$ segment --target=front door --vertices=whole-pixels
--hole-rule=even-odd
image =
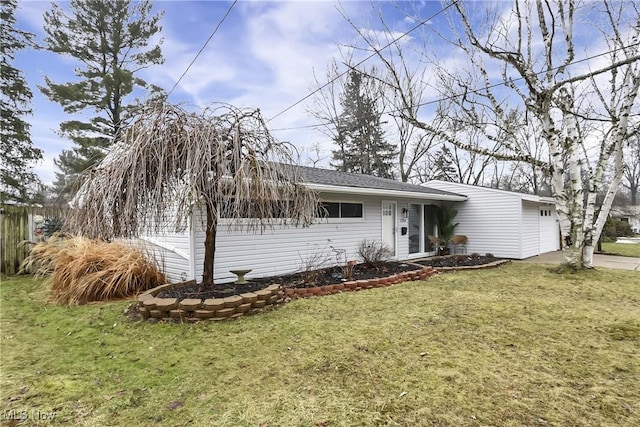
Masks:
[[[392,256],[396,256],[396,202],[382,202],[382,235],[383,243],[387,245],[391,251]]]

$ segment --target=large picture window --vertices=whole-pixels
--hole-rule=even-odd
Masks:
[[[363,203],[324,202],[319,204],[318,217],[323,218],[363,218]]]

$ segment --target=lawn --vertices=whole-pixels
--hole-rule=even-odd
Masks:
[[[226,322],[191,324],[157,324],[128,321],[123,315],[126,301],[68,308],[45,304],[42,282],[22,277],[1,281],[1,392],[3,417],[56,415],[41,425],[96,425],[283,426],[541,426],[640,426],[640,290],[637,272],[602,269],[559,276],[540,265],[513,263],[499,269],[441,275],[424,282],[413,282],[386,288],[294,301],[270,312]]]
[[[602,249],[604,253],[613,254],[624,256],[635,257],[640,257],[640,243],[602,243]]]

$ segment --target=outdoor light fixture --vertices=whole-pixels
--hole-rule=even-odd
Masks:
[[[409,212],[408,208],[402,208],[402,213],[404,217],[404,218],[408,218],[408,214]]]

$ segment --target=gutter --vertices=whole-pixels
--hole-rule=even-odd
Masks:
[[[464,201],[469,198],[466,196],[451,194],[439,194],[421,193],[405,191],[355,187],[349,187],[329,185],[323,184],[305,183],[306,186],[311,189],[320,192],[331,192],[349,194],[367,195],[380,196],[415,199],[445,201]]]

